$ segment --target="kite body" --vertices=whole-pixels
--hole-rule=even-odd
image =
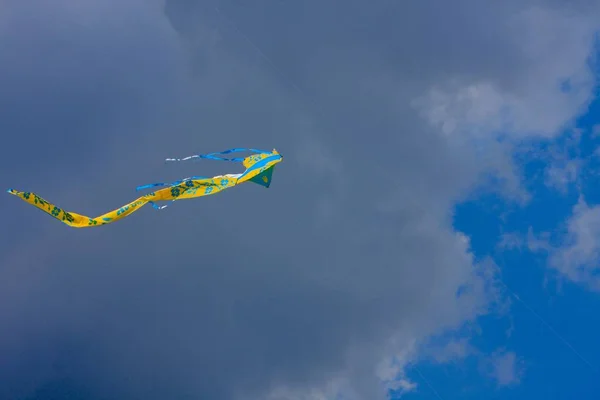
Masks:
[[[270,186],[273,170],[276,164],[282,161],[282,157],[275,149],[271,152],[251,149],[230,149],[223,152],[192,156],[181,159],[167,159],[167,161],[182,161],[197,158],[202,158],[226,161],[241,162],[246,169],[243,173],[220,175],[211,178],[199,177],[192,177],[168,184],[162,183],[157,183],[138,187],[137,190],[160,186],[168,186],[159,190],[147,194],[117,209],[94,218],[67,211],[52,204],[34,193],[28,192],[22,192],[11,189],[7,191],[72,227],[81,228],[108,224],[124,218],[147,204],[159,209],[167,206],[158,207],[155,202],[161,201],[172,201],[200,197],[210,195],[246,182],[252,182],[268,188]],[[257,153],[244,158],[224,158],[216,155],[226,154],[241,151],[252,151]]]

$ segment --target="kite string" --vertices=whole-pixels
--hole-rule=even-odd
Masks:
[[[585,364],[591,369],[596,372],[600,372],[599,370],[580,353],[576,350],[574,346],[561,335],[539,314],[522,299],[500,278],[499,281],[511,295],[548,328],[551,332]],[[428,379],[423,374],[419,368],[415,365],[414,367],[419,376],[425,383],[437,399],[444,400]]]
[[[561,335],[539,314],[532,308],[513,291],[508,287],[504,281],[500,278],[500,282],[512,296],[526,308],[530,312],[548,328],[559,340],[573,352],[576,356],[596,373],[600,372],[597,367],[592,364],[580,353]]]
[[[421,378],[429,388],[435,396],[436,398],[440,400],[444,400],[441,396],[429,381],[429,380],[425,378],[420,369],[415,365],[414,367],[416,371]]]

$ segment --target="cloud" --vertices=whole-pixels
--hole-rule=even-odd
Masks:
[[[527,234],[526,243],[528,250],[534,253],[541,252],[549,252],[552,247],[550,243],[550,232],[542,232],[538,234],[534,233],[533,228],[530,226]]]
[[[432,346],[429,350],[434,360],[438,363],[447,363],[449,362],[463,359],[474,353],[474,350],[469,342],[469,338],[461,337],[463,338],[452,338],[447,342],[442,345]]]
[[[519,35],[518,43],[514,43],[510,48],[514,53],[510,55],[519,73],[505,75],[501,73],[475,77],[462,74],[433,85],[421,96],[414,99],[412,104],[419,113],[443,135],[477,149],[481,165],[501,179],[488,187],[523,203],[531,198],[521,185],[521,172],[515,169],[512,160],[515,148],[534,140],[555,138],[573,125],[574,118],[586,110],[592,99],[597,84],[594,72],[598,27],[595,17],[600,14],[596,7],[588,11],[591,18],[575,12],[573,8],[543,6],[535,2],[518,10],[514,10],[502,20],[504,27]],[[564,161],[563,166],[556,160],[547,171],[547,184],[562,192],[566,191],[567,185],[576,180],[576,174],[581,166],[578,160]],[[560,61],[555,57],[558,52],[564,56]],[[555,29],[562,25],[561,33]]]
[[[581,172],[586,168],[589,161],[589,157],[582,157],[580,145],[581,143],[582,130],[578,129],[573,129],[564,135],[562,143],[555,143],[549,144],[546,150],[537,157],[548,164],[545,169],[545,184],[549,187],[553,188],[563,194],[566,194],[571,185],[574,183],[578,190],[581,190]]]
[[[546,183],[549,187],[553,187],[562,193],[566,193],[569,185],[573,182],[577,181],[579,177],[579,173],[581,169],[581,161],[577,159],[573,159],[567,160],[560,161],[548,167],[546,171]]]
[[[496,246],[499,250],[506,250],[521,249],[525,244],[525,240],[517,233],[511,232],[509,233],[503,233],[500,237],[500,239]]]
[[[456,122],[474,114],[476,123],[499,107],[494,101],[513,107],[514,127],[549,131],[567,123],[589,98],[586,63],[594,13],[575,2],[568,19],[550,5],[528,11],[532,3],[463,1],[452,5],[432,0],[412,4],[350,1],[345,11],[317,2],[242,5],[229,2],[199,2],[145,2],[134,0],[106,2],[88,1],[75,4],[64,1],[48,7],[18,2],[2,12],[0,48],[7,61],[0,66],[0,128],[7,133],[0,161],[0,184],[35,191],[72,211],[98,213],[129,200],[138,184],[237,168],[230,164],[198,163],[164,166],[163,158],[240,146],[276,148],[286,156],[271,188],[245,187],[200,201],[180,202],[161,212],[146,209],[118,224],[89,231],[70,230],[18,202],[9,203],[11,234],[0,246],[0,373],[0,397],[42,398],[44,391],[85,391],[89,398],[306,398],[341,392],[357,399],[382,399],[381,380],[409,391],[414,388],[402,371],[418,354],[406,350],[432,336],[460,328],[480,315],[497,310],[496,271],[474,261],[467,238],[452,228],[452,207],[470,191],[490,165],[482,164],[479,149],[440,130],[423,103],[417,116],[414,104],[441,87],[452,112],[443,117]],[[572,77],[575,94],[566,95],[555,89],[553,78]],[[569,27],[565,36],[545,35],[553,24]],[[394,369],[378,369],[391,359]],[[472,101],[473,86],[482,98]]]
[[[514,352],[501,349],[493,353],[482,365],[488,375],[494,379],[500,387],[511,386],[519,383],[522,378],[525,371],[523,362]]]
[[[432,87],[425,97],[420,98],[415,104],[432,124],[439,127],[444,134],[471,135],[477,139],[490,140],[499,135],[515,136],[519,139],[531,136],[551,137],[561,133],[573,120],[573,116],[579,114],[588,107],[596,81],[589,61],[594,59],[594,47],[598,26],[593,18],[567,12],[563,9],[535,6],[527,7],[508,18],[505,22],[521,39],[514,47],[523,58],[522,74],[513,76],[511,84],[504,87],[492,77],[470,81],[458,80],[449,84],[444,82],[445,87]],[[569,90],[559,84],[565,81],[569,82]],[[558,52],[566,57],[560,60],[555,57]]]
[[[552,248],[550,252],[549,265],[568,279],[576,283],[582,284],[596,291],[600,291],[600,265],[597,260],[600,255],[600,206],[589,206],[581,196],[578,203],[574,206],[572,216],[566,221],[566,231],[561,245]]]

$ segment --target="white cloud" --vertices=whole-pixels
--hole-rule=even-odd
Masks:
[[[453,142],[457,142],[476,149],[481,168],[500,179],[492,185],[486,185],[484,189],[497,191],[523,205],[531,198],[522,185],[521,171],[515,168],[511,157],[515,148],[526,140],[554,138],[572,125],[575,118],[586,110],[593,97],[596,81],[590,61],[595,55],[596,32],[600,29],[598,9],[586,15],[569,12],[559,8],[543,7],[530,7],[511,16],[507,24],[519,37],[515,43],[524,66],[519,75],[502,79],[495,76],[481,76],[469,79],[462,76],[433,83],[428,90],[413,99],[412,105],[426,121]],[[556,160],[546,171],[546,183],[563,193],[570,184],[575,181],[582,164],[577,160]]]
[[[477,142],[494,140],[500,134],[519,139],[530,136],[552,137],[562,132],[574,118],[585,109],[591,100],[595,83],[593,71],[588,62],[593,53],[595,35],[599,25],[595,17],[569,14],[559,10],[548,8],[533,7],[516,15],[509,23],[512,29],[519,34],[519,45],[524,56],[529,62],[527,69],[510,87],[503,87],[490,79],[467,82],[459,80],[447,82],[431,88],[429,92],[415,100],[414,104],[431,124],[440,128],[443,133],[454,136],[468,136]],[[565,91],[560,84],[564,81],[569,81],[569,90]]]
[[[505,233],[500,236],[500,239],[496,246],[500,249],[508,249],[506,250],[520,249],[524,246],[525,240],[519,234],[515,233]]]
[[[560,247],[555,247],[550,249],[549,265],[571,281],[582,284],[596,291],[600,291],[600,205],[589,206],[581,196],[578,203],[574,206],[572,216],[566,221],[566,234]]]
[[[535,253],[538,252],[548,252],[552,249],[549,243],[550,232],[543,232],[539,234],[534,234],[533,227],[529,226],[526,241],[528,250]]]
[[[470,355],[477,353],[470,343],[470,338],[466,337],[461,338],[452,338],[442,345],[432,345],[424,351],[438,363],[444,363],[453,362],[464,359]]]
[[[380,361],[376,370],[376,374],[378,378],[382,383],[386,390],[393,390],[397,392],[401,395],[407,393],[417,390],[418,386],[416,382],[412,381],[406,376],[405,371],[406,366],[413,360],[416,354],[416,340],[412,340],[408,344],[404,346],[402,350],[393,356],[387,357]]]
[[[547,186],[552,187],[565,194],[570,184],[577,181],[578,179],[581,168],[581,161],[577,159],[572,159],[550,165],[546,170],[546,177],[545,182]]]
[[[525,371],[524,362],[514,352],[501,349],[495,352],[482,363],[482,367],[487,375],[494,379],[500,387],[511,386],[519,383],[523,376]]]
[[[588,160],[581,156],[580,143],[581,142],[582,130],[577,128],[566,132],[563,137],[564,142],[560,143],[550,143],[544,153],[538,154],[536,158],[547,163],[544,173],[544,183],[548,186],[565,195],[570,187],[573,183],[579,190],[580,186],[580,173],[585,167]]]

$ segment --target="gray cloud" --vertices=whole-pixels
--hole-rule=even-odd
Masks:
[[[265,398],[265,394],[298,397],[314,391],[342,390],[361,399],[382,396],[374,370],[381,361],[434,334],[455,328],[487,311],[496,294],[488,269],[474,265],[466,239],[451,228],[451,206],[466,195],[485,167],[470,142],[444,135],[415,109],[415,99],[425,99],[433,87],[488,82],[502,95],[519,93],[519,84],[540,65],[520,46],[520,36],[510,28],[513,15],[529,5],[522,2],[463,1],[450,7],[432,0],[409,6],[387,2],[301,3],[169,2],[130,2],[86,2],[77,7],[62,1],[52,8],[14,3],[0,21],[0,51],[11,56],[0,67],[0,118],[7,145],[2,153],[0,183],[36,192],[70,210],[94,214],[130,200],[138,184],[198,174],[229,172],[230,164],[197,163],[164,166],[162,158],[240,146],[276,148],[286,156],[270,189],[244,186],[213,197],[176,204],[163,211],[144,210],[115,225],[88,231],[70,230],[11,198],[1,201],[9,211],[10,235],[0,250],[0,397],[47,398],[54,392],[80,391],[88,398]],[[589,11],[584,3],[572,5],[573,17],[589,30]],[[588,31],[565,38],[580,50]],[[561,52],[542,61],[562,64]],[[576,96],[569,105],[576,110],[583,100]],[[552,77],[537,82],[543,89]]]

